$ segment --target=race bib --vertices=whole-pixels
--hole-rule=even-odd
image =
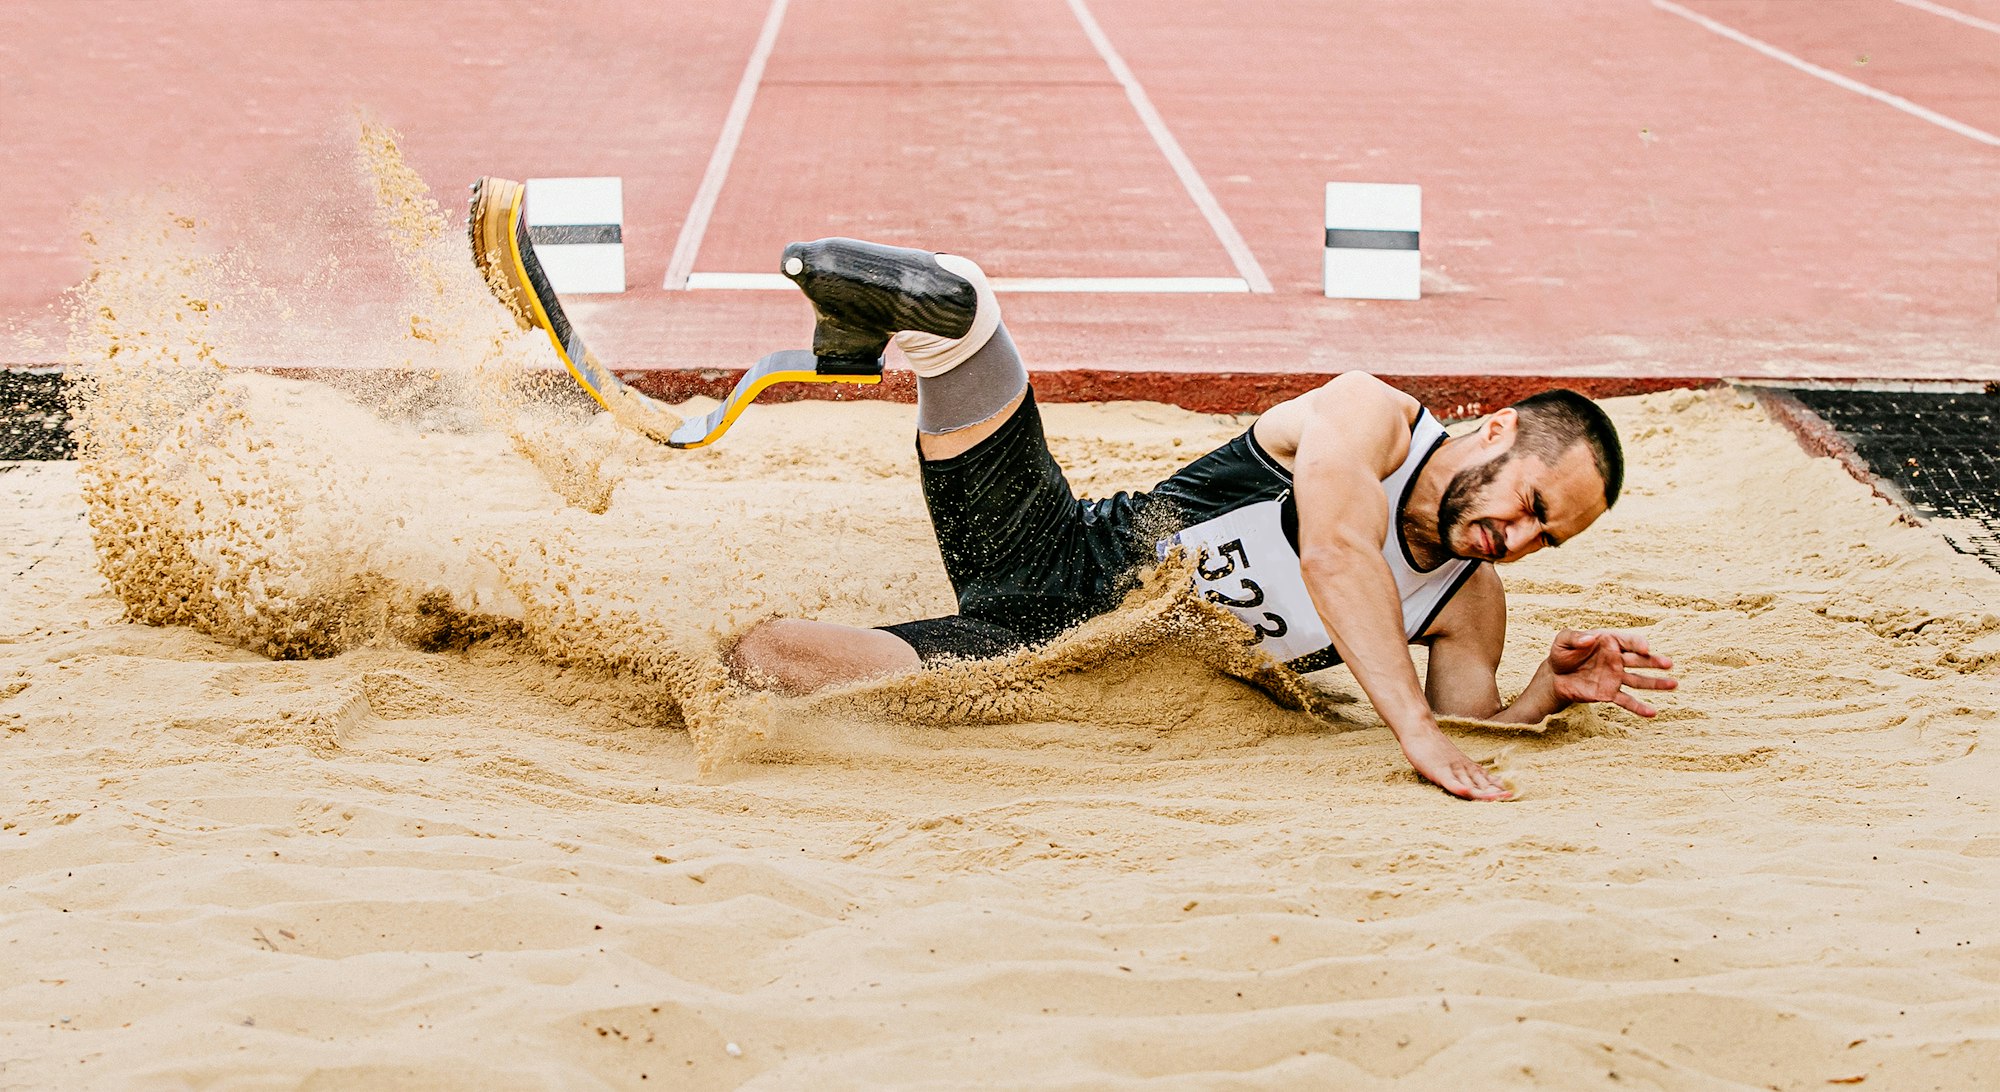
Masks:
[[[1297,554],[1282,532],[1281,499],[1249,504],[1188,528],[1156,544],[1161,557],[1176,545],[1182,548],[1195,562],[1194,585],[1199,595],[1230,610],[1254,630],[1254,645],[1283,663],[1326,649],[1332,644],[1306,589]]]

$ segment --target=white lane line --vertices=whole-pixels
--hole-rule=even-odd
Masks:
[[[790,0],[773,0],[767,16],[743,73],[694,200],[671,255],[663,287],[669,290],[685,288],[740,140],[768,59],[772,51]]]
[[[691,273],[683,286],[690,290],[778,290],[795,288],[794,283],[781,274],[771,273],[711,272]]]
[[[1246,279],[1229,277],[1000,277],[992,280],[996,292],[1127,293],[1247,293],[1254,290]]]
[[[1926,0],[1895,0],[1895,2],[1989,32],[2000,34],[2000,23],[1978,17]]]
[[[1253,290],[1242,278],[1223,277],[996,277],[991,279],[995,291],[1005,293],[1053,292],[1068,293],[1246,293]],[[776,273],[699,272],[690,274],[684,287],[690,290],[790,290],[796,287],[788,278]]]
[[[1990,146],[2000,147],[2000,137],[1956,120],[1903,98],[1875,88],[1809,62],[1668,0],[1651,0],[1653,6],[1691,21],[1711,31],[1801,71],[1890,106],[1958,134]]]
[[[1274,289],[1253,254],[1165,124],[1144,90],[1094,19],[1083,0],[1068,0],[1069,6],[1089,39],[1125,91],[1136,112],[1230,256],[1243,280],[1252,292],[1271,293]]]

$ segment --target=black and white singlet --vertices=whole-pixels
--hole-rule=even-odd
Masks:
[[[985,658],[1046,641],[1088,618],[1111,610],[1138,584],[1140,572],[1178,543],[1198,561],[1197,589],[1253,626],[1257,645],[1301,672],[1330,666],[1340,659],[1306,591],[1299,563],[1292,475],[1260,446],[1249,431],[1189,464],[1150,490],[1090,500],[1077,499],[1048,448],[1031,389],[1019,410],[994,433],[960,456],[919,462],[926,502],[959,609],[954,615],[882,626],[911,645],[925,663],[952,658]],[[1426,411],[1414,423],[1409,456],[1382,485],[1391,516],[1382,551],[1401,593],[1406,635],[1417,640],[1478,563],[1456,559],[1428,572],[1417,570],[1400,535],[1400,517],[1411,484],[1446,434]]]
[[[1248,432],[1182,470],[1147,494],[1147,506],[1170,501],[1188,522],[1179,530],[1155,541],[1159,557],[1178,545],[1195,558],[1197,590],[1211,601],[1225,606],[1255,630],[1255,645],[1299,671],[1314,671],[1338,663],[1340,658],[1304,583],[1298,552],[1297,516],[1291,476]],[[1382,551],[1400,594],[1405,636],[1416,642],[1477,567],[1477,561],[1454,558],[1429,571],[1418,569],[1402,536],[1400,515],[1419,472],[1447,437],[1444,429],[1426,409],[1413,423],[1409,455],[1381,484],[1390,516]]]

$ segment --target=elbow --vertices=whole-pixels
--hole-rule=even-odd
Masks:
[[[1300,554],[1300,571],[1309,583],[1321,578],[1331,575],[1331,571],[1336,567],[1336,562],[1330,551],[1324,548],[1302,550]]]
[[[1372,562],[1380,563],[1380,546],[1345,540],[1336,541],[1303,548],[1300,555],[1300,571],[1309,584],[1323,580],[1338,581]]]

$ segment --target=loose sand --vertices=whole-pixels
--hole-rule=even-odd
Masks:
[[[0,749],[0,1087],[417,1087],[1450,1087],[1979,1087],[2000,1072],[2000,758],[1980,741],[2000,701],[2000,579],[1797,445],[1737,391],[1613,401],[1632,466],[1625,500],[1586,537],[1507,570],[1511,629],[1502,687],[1521,685],[1560,626],[1631,628],[1676,657],[1683,683],[1655,721],[1584,709],[1532,731],[1457,730],[1475,755],[1499,755],[1523,794],[1511,805],[1464,804],[1420,782],[1339,671],[1304,681],[1255,665],[1168,573],[1108,617],[1040,652],[797,702],[734,690],[719,667],[728,639],[772,612],[871,624],[945,612],[951,603],[916,487],[909,408],[877,403],[758,406],[714,449],[658,450],[586,415],[527,370],[547,357],[486,301],[385,133],[363,140],[388,230],[341,250],[378,294],[312,314],[314,272],[279,284],[284,232],[229,234],[156,198],[104,214],[71,354],[91,367],[82,464],[0,464]],[[1145,487],[1245,422],[1127,403],[1044,407],[1054,448],[1082,493]],[[417,385],[287,380],[232,369],[276,355],[304,363],[412,365],[435,376]]]

